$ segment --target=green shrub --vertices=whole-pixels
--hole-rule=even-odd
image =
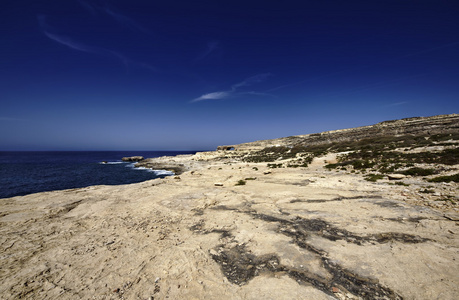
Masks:
[[[354,167],[354,169],[364,169],[373,167],[375,164],[376,163],[366,160],[356,160],[351,163]]]
[[[427,176],[432,175],[436,173],[436,170],[432,168],[427,169],[416,167],[414,167],[407,170],[400,172],[405,175],[418,176]]]
[[[338,167],[338,164],[334,163],[336,164],[328,164],[324,166],[325,168],[329,169],[333,169]]]
[[[246,183],[246,181],[244,180],[240,180],[234,185],[239,186],[247,184]]]
[[[409,184],[407,184],[401,181],[398,181],[393,184],[397,185],[404,186],[409,186]]]
[[[432,182],[451,182],[451,181],[455,182],[459,182],[459,173],[457,173],[452,175],[446,176],[441,176],[435,177],[427,181]]]
[[[375,182],[380,179],[383,179],[384,177],[384,175],[380,174],[374,174],[370,173],[372,174],[367,174],[364,179],[371,182]]]

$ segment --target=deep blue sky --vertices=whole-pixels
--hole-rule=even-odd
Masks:
[[[67,0],[63,1],[3,0],[0,12],[0,150],[157,150],[214,149],[217,145],[237,143],[367,125],[385,120],[459,112],[459,4],[458,0],[310,1],[152,1],[127,1]]]

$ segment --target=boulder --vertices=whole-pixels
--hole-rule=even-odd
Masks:
[[[400,180],[406,178],[406,175],[402,174],[388,174],[387,176],[389,180]]]

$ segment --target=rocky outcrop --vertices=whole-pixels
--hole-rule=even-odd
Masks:
[[[429,117],[421,117],[409,118],[398,120],[386,121],[373,125],[346,129],[336,130],[304,135],[293,136],[282,138],[269,140],[265,140],[235,145],[218,146],[217,150],[226,150],[233,149],[237,151],[246,151],[259,150],[267,147],[279,145],[280,146],[292,146],[297,145],[310,146],[351,141],[355,141],[382,136],[398,136],[402,135],[425,136],[440,134],[459,133],[459,114],[451,114],[447,115],[441,115]]]
[[[124,157],[123,156],[122,161],[129,162],[137,162],[145,160],[143,156],[132,156],[130,157]]]
[[[189,170],[188,169],[184,164],[169,162],[165,163],[161,162],[157,162],[153,160],[147,159],[140,162],[135,165],[136,168],[141,167],[142,167],[154,170],[163,170],[170,171],[177,175],[179,175]]]
[[[224,146],[219,146],[218,145],[217,150],[221,150],[226,151],[235,150],[235,149],[233,145],[222,145]]]

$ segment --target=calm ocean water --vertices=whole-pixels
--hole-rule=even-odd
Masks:
[[[38,152],[0,152],[0,198],[10,197],[45,191],[84,187],[94,185],[115,185],[139,182],[156,178],[167,176],[168,172],[158,172],[151,170],[133,168],[133,163],[127,163],[121,162],[121,158],[127,156],[141,155],[147,158],[163,156],[171,156],[181,154],[193,154],[197,151],[74,151],[54,151],[50,152],[42,151]],[[107,160],[107,164],[100,163]]]

